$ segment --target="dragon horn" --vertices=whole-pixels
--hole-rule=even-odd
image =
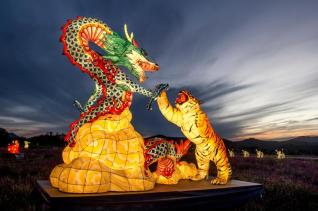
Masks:
[[[129,35],[127,28],[127,24],[124,24],[124,29],[125,35],[128,41],[130,41],[132,44],[134,34],[132,33]]]

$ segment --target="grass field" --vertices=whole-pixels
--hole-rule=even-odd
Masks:
[[[263,184],[265,190],[262,199],[250,202],[236,210],[318,210],[318,160],[304,160],[292,159],[278,160],[272,157],[261,159],[253,157],[248,158],[236,157],[231,159],[233,171],[233,178],[253,182],[257,182]],[[27,152],[26,155],[27,159],[18,161],[8,159],[0,158],[0,210],[32,210],[47,209],[47,207],[33,191],[36,180],[41,179],[48,179],[50,172],[55,165],[61,162],[61,149],[56,148],[54,149],[34,149]]]

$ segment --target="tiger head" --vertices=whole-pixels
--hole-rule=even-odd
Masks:
[[[177,97],[175,101],[176,108],[182,112],[183,113],[187,113],[192,111],[196,111],[200,109],[200,101],[191,95],[190,92],[183,90],[179,92]]]

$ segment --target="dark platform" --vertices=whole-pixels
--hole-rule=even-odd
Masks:
[[[231,208],[236,207],[254,198],[260,198],[263,190],[262,185],[260,184],[236,180],[232,180],[226,185],[211,185],[209,180],[198,181],[182,180],[176,185],[164,185],[156,184],[156,186],[153,190],[142,192],[111,192],[99,194],[73,194],[60,192],[56,188],[52,188],[48,180],[37,180],[37,188],[46,202],[54,209],[65,210],[70,208],[79,210],[94,209],[114,209],[119,210],[128,208],[129,210],[136,209],[140,210],[188,208],[192,207],[196,208],[200,207],[206,210],[209,210],[221,208]]]

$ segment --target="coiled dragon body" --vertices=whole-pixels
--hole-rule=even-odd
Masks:
[[[110,113],[115,114],[119,114],[125,109],[131,105],[132,97],[133,93],[138,93],[150,98],[151,102],[156,99],[162,89],[166,88],[168,84],[162,84],[158,86],[156,91],[152,91],[144,88],[131,80],[120,70],[118,66],[124,66],[142,83],[146,78],[144,71],[157,71],[159,66],[147,58],[147,54],[143,49],[139,48],[137,43],[133,37],[133,33],[128,34],[126,24],[125,27],[126,40],[113,31],[105,24],[102,21],[92,18],[79,17],[74,20],[69,20],[62,28],[63,33],[60,39],[64,47],[63,52],[69,59],[73,65],[77,66],[81,71],[89,75],[94,81],[96,85],[95,90],[83,108],[77,100],[75,105],[81,110],[80,118],[72,123],[69,131],[64,139],[69,142],[70,146],[74,146],[75,142],[75,137],[78,130],[83,124],[94,121],[100,116]],[[105,56],[93,50],[90,46],[92,42],[107,53]]]
[[[144,154],[145,158],[145,169],[148,169],[150,165],[156,162],[162,157],[169,157],[175,159],[178,163],[182,157],[182,156],[186,155],[188,151],[191,146],[191,144],[189,140],[182,140],[178,142],[173,140],[166,140],[165,138],[155,137],[156,138],[145,139],[145,144],[144,148],[145,148]]]

